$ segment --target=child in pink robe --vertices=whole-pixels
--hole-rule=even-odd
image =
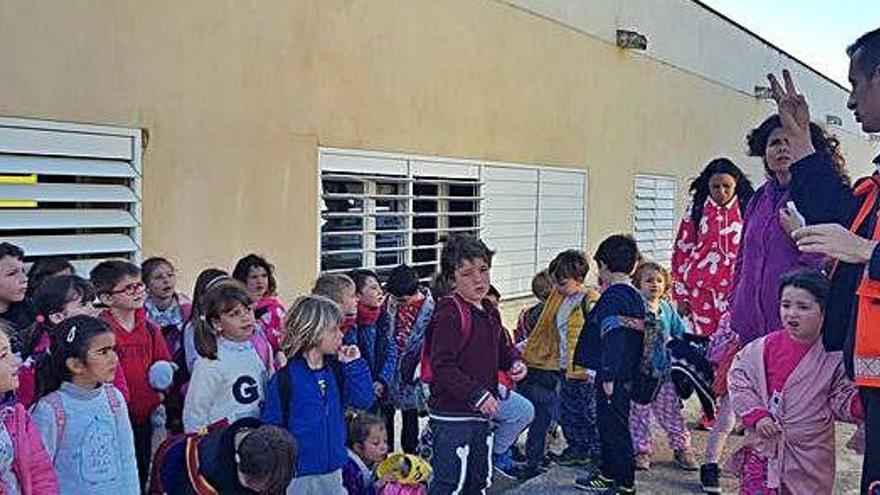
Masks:
[[[816,495],[832,493],[835,474],[835,420],[854,422],[863,415],[855,386],[845,377],[841,352],[825,352],[820,336],[829,284],[827,277],[816,270],[799,270],[782,276],[780,283],[780,312],[784,330],[771,333],[747,345],[738,355],[731,368],[728,379],[730,397],[734,410],[748,430],[745,443],[729,462],[728,469],[739,473],[741,478],[740,494],[807,494]]]

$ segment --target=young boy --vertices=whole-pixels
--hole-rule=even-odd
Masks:
[[[381,320],[380,330],[391,335],[392,341],[397,347],[398,358],[392,381],[388,388],[386,396],[388,400],[382,405],[382,413],[386,420],[386,425],[389,441],[389,447],[393,447],[395,437],[394,418],[397,410],[401,411],[402,422],[400,438],[400,446],[405,453],[415,453],[418,446],[419,434],[419,413],[425,406],[420,386],[414,375],[420,358],[424,336],[434,312],[435,302],[430,291],[419,284],[419,275],[415,269],[406,265],[399,265],[390,271],[385,287],[387,296]]]
[[[523,309],[518,317],[516,329],[514,333],[514,342],[520,349],[524,348],[526,341],[538,322],[547,300],[555,284],[549,270],[546,269],[534,275],[531,281],[531,288],[533,296],[539,301],[535,304]]]
[[[481,240],[465,235],[451,235],[444,245],[441,255],[441,269],[439,278],[454,289],[452,294],[440,300],[426,336],[425,344],[429,350],[429,361],[433,376],[429,401],[430,425],[434,440],[434,454],[432,460],[434,475],[429,487],[430,495],[458,493],[481,493],[491,484],[490,437],[490,419],[497,414],[499,405],[497,376],[499,370],[508,370],[512,379],[518,381],[525,377],[527,370],[515,349],[504,336],[499,313],[485,300],[490,284],[489,271],[492,253]],[[468,312],[470,330],[464,335],[462,311]]]
[[[3,241],[0,245],[0,317],[10,323],[13,331],[9,338],[13,353],[21,353],[21,334],[33,323],[33,318],[25,300],[28,284],[28,280],[24,268],[24,252],[20,247]]]
[[[382,310],[384,295],[376,273],[365,269],[352,270],[348,275],[353,281],[356,287],[357,299],[357,315],[355,327],[347,336],[346,345],[357,345],[370,368],[376,400],[372,412],[379,413],[381,408],[381,402],[393,380],[398,360],[396,344],[391,333],[386,331]]]
[[[640,257],[635,240],[631,236],[611,235],[600,244],[594,257],[598,264],[600,284],[607,287],[590,313],[584,331],[579,339],[574,357],[575,363],[586,367],[588,375],[595,382],[598,424],[601,447],[601,461],[598,472],[575,480],[576,487],[592,492],[607,494],[624,494],[635,493],[635,466],[632,441],[629,428],[630,392],[642,355],[646,312],[644,298],[632,285],[631,278]]]
[[[276,426],[264,425],[256,418],[242,418],[227,426],[218,426],[206,434],[193,436],[170,447],[159,464],[153,468],[157,479],[152,480],[150,487],[168,495],[185,495],[203,493],[243,494],[248,493],[284,493],[295,473],[298,455],[297,444],[287,430]]]
[[[148,321],[144,307],[145,285],[142,281],[139,267],[124,260],[111,260],[98,263],[89,274],[100,301],[107,307],[100,315],[112,328],[116,336],[116,351],[129,389],[130,399],[128,406],[134,436],[139,475],[142,487],[146,480],[150,463],[153,428],[151,417],[163,401],[162,392],[172,385],[173,368],[171,357],[160,329]]]
[[[332,300],[338,304],[343,313],[345,318],[342,329],[344,336],[345,345],[353,345],[351,331],[355,327],[358,303],[358,299],[356,291],[356,284],[349,276],[342,274],[326,274],[319,277],[316,281],[311,292],[314,295],[322,296]]]
[[[531,477],[537,474],[544,455],[546,435],[557,407],[561,408],[559,418],[568,446],[559,458],[559,463],[565,465],[593,465],[599,454],[599,441],[596,429],[596,410],[593,386],[587,382],[586,369],[576,365],[572,357],[590,308],[598,298],[598,292],[582,287],[589,268],[589,263],[584,253],[576,250],[560,252],[548,267],[554,284],[526,345],[524,359],[529,369],[529,377],[519,390],[535,405],[535,418],[529,430],[526,446],[527,465],[522,477]]]

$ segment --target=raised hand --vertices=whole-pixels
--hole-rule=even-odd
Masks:
[[[344,364],[351,362],[361,357],[360,351],[358,347],[354,345],[342,345],[339,350],[337,356],[339,361]]]
[[[815,152],[811,139],[810,130],[810,116],[808,104],[804,96],[798,92],[794,84],[789,71],[785,68],[783,72],[784,88],[773,74],[768,74],[772,94],[777,106],[783,130],[787,138],[793,163]]]

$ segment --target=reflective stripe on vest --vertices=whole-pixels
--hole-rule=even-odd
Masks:
[[[856,291],[857,301],[857,318],[855,330],[855,344],[853,360],[855,382],[858,386],[880,388],[880,281],[873,280],[867,277],[867,268],[863,278]],[[867,218],[880,195],[880,176],[874,174],[871,179],[863,182],[856,189],[856,195],[866,195],[866,198],[850,230],[855,233]],[[880,240],[880,219],[878,219],[871,239]]]

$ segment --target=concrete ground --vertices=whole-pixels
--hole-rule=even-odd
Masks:
[[[698,473],[682,471],[675,466],[672,460],[672,452],[669,448],[662,432],[655,424],[654,431],[654,454],[651,471],[637,472],[637,491],[641,494],[701,494]],[[523,483],[501,479],[497,475],[490,493],[494,494],[527,495],[549,495],[585,493],[572,487],[575,477],[581,475],[578,469],[555,466],[546,473]],[[844,446],[855,428],[850,425],[838,423],[837,432],[837,466],[835,494],[857,494],[860,475],[861,458]],[[707,433],[692,430],[692,442],[699,461],[705,446]],[[691,428],[698,415],[698,405],[694,399],[686,403],[686,418]],[[725,494],[736,494],[738,489],[738,479],[726,478],[722,482]],[[722,462],[742,442],[742,437],[732,435],[726,447]]]

